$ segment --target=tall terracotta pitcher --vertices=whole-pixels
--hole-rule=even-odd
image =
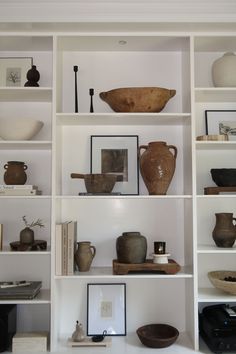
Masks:
[[[175,170],[177,153],[177,148],[173,145],[169,145],[168,146],[166,142],[159,141],[155,142],[151,142],[146,145],[141,145],[139,148],[140,170],[142,177],[150,195],[165,195],[167,191],[174,174]],[[141,149],[145,150],[141,155]],[[170,151],[173,150],[173,153]]]
[[[75,253],[75,263],[77,264],[78,268],[78,270],[82,272],[85,271],[89,271],[92,261],[95,256],[96,252],[96,248],[90,244],[92,243],[88,241],[83,241],[81,242],[77,242],[78,247]]]
[[[212,233],[212,236],[214,241],[218,247],[232,247],[236,239],[236,226],[234,223],[236,220],[236,218],[233,218],[233,213],[217,213],[215,214],[216,218],[216,223]]]

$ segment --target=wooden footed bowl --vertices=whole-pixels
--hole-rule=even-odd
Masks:
[[[208,277],[213,286],[218,289],[228,293],[232,295],[236,295],[236,271],[227,271],[223,270],[221,271],[212,271],[208,273]]]
[[[167,347],[171,345],[175,342],[179,335],[179,331],[174,327],[166,324],[149,324],[138,328],[136,332],[142,344],[148,347],[155,348],[163,348]]]
[[[71,173],[71,178],[79,178],[84,179],[85,183],[85,186],[88,193],[96,194],[97,193],[111,193],[117,180],[117,175],[101,173],[102,174],[87,174]]]
[[[128,88],[119,88],[111,90],[106,92],[102,92],[99,94],[100,98],[104,101],[116,112],[144,112],[153,113],[162,111],[168,101],[176,94],[176,90],[170,90],[165,88],[155,87],[132,87]]]

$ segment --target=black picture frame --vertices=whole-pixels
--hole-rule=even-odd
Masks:
[[[87,335],[89,336],[102,335],[106,330],[106,336],[126,336],[126,283],[87,283]]]
[[[116,174],[118,178],[112,192],[124,195],[139,195],[139,176],[138,153],[139,139],[138,135],[91,135],[90,140],[90,173],[105,173]]]
[[[206,134],[209,135],[216,135],[225,134],[228,136],[228,140],[236,140],[236,110],[205,110],[205,114]]]

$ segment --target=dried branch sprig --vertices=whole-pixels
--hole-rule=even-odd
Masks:
[[[31,227],[39,226],[40,228],[45,226],[42,221],[41,219],[38,219],[35,221],[30,222],[32,223],[28,223],[26,219],[26,216],[23,216],[22,218],[26,227],[33,228]]]

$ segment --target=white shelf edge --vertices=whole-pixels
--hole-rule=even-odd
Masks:
[[[236,254],[236,247],[228,248],[220,248],[216,246],[212,245],[198,245],[197,253],[200,254]]]
[[[231,295],[217,289],[213,288],[199,288],[198,293],[198,301],[199,303],[206,302],[225,302],[227,303],[232,302],[236,302],[236,295]]]
[[[198,195],[196,196],[197,198],[198,199],[219,198],[219,199],[224,198],[236,198],[236,192],[235,194],[231,194],[229,193],[227,194],[211,195]]]
[[[192,197],[192,195],[121,195],[101,196],[82,196],[62,195],[58,195],[57,194],[56,199],[79,199],[77,200],[84,199],[151,199],[191,199]]]
[[[40,195],[24,196],[5,196],[1,195],[0,198],[1,199],[16,199],[14,198],[19,199],[39,199],[37,200],[44,199],[50,199],[53,197],[50,195]]]
[[[20,300],[19,299],[5,300],[0,300],[0,304],[49,304],[51,303],[50,296],[50,290],[48,289],[41,289],[39,293],[34,299],[28,300],[24,299]]]
[[[87,272],[76,272],[72,275],[55,275],[54,279],[86,279],[93,278],[102,279],[100,278],[116,280],[117,279],[125,279],[123,280],[132,279],[175,279],[177,278],[182,279],[193,278],[193,274],[189,267],[181,267],[181,269],[178,273],[174,274],[166,274],[144,273],[137,274],[119,275],[114,275],[112,269],[112,267],[93,267]]]
[[[48,249],[44,251],[11,251],[10,247],[8,245],[7,247],[3,247],[3,250],[0,250],[0,256],[6,255],[9,256],[17,255],[22,256],[34,255],[34,256],[49,255],[50,257],[51,253],[50,247],[46,248]]]

